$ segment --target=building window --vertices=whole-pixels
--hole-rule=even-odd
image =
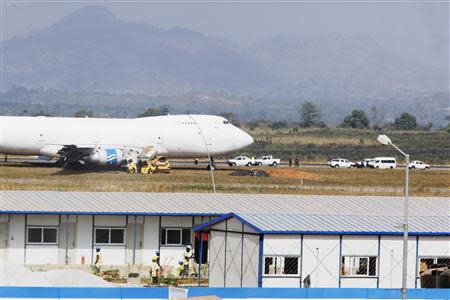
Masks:
[[[27,243],[32,244],[57,244],[58,240],[58,228],[56,227],[28,227],[27,230]]]
[[[446,265],[450,265],[450,257],[422,257],[420,258],[419,259],[419,267],[418,269],[419,273],[418,275],[427,270],[433,265],[437,265],[441,264]]]
[[[109,244],[122,245],[124,244],[125,236],[125,229],[121,228],[96,228],[95,231],[95,244]]]
[[[341,276],[356,277],[360,276],[363,277],[373,277],[377,276],[377,256],[343,256],[341,259],[342,264],[341,267]]]
[[[173,228],[164,228],[162,229],[161,230],[161,245],[175,246],[190,245],[191,243],[191,230],[189,229]]]
[[[299,264],[300,260],[298,256],[264,256],[264,275],[273,276],[291,275],[292,276],[299,275],[299,269],[300,271]]]

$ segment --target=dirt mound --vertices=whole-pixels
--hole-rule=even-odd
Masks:
[[[271,168],[266,170],[267,173],[272,177],[282,177],[294,179],[300,179],[302,178],[306,180],[316,180],[320,179],[320,176],[308,172],[293,168]]]

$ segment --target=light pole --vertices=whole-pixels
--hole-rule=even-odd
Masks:
[[[385,135],[379,135],[377,139],[381,144],[386,145],[391,145],[397,150],[404,156],[406,161],[405,168],[406,172],[405,185],[405,190],[404,213],[403,236],[403,261],[402,284],[401,293],[402,295],[402,300],[406,300],[407,275],[407,264],[408,242],[408,218],[409,210],[408,205],[409,183],[409,165],[410,159],[409,155],[404,152],[391,142],[390,138]]]

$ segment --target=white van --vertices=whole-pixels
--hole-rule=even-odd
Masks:
[[[369,166],[373,168],[384,169],[395,169],[397,165],[396,164],[396,159],[393,157],[375,157],[372,162],[370,162]]]

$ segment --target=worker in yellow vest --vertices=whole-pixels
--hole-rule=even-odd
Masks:
[[[183,277],[189,277],[190,265],[190,260],[191,260],[193,256],[192,247],[189,245],[187,245],[185,250],[183,254]]]
[[[150,267],[150,275],[151,283],[150,281],[151,286],[155,286],[159,285],[159,278],[161,270],[161,268],[158,262],[158,256],[154,256],[153,255],[152,260]]]
[[[180,260],[178,263],[178,265],[173,268],[172,272],[172,276],[174,279],[178,279],[182,275],[183,269],[183,261]]]
[[[93,272],[96,276],[97,275],[99,274],[101,270],[102,260],[102,256],[100,252],[101,249],[100,248],[96,248],[96,255],[94,261]]]

